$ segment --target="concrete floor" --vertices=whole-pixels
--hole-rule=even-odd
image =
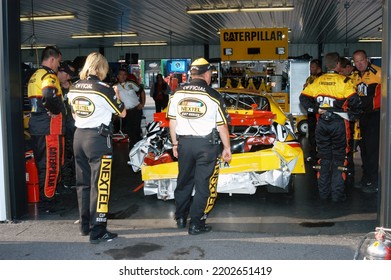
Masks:
[[[175,205],[173,200],[163,201],[153,196],[144,196],[142,188],[138,188],[142,182],[140,173],[134,173],[127,164],[128,158],[126,143],[115,143],[114,154],[110,212],[108,229],[119,233],[120,237],[112,242],[93,246],[88,243],[88,238],[79,236],[78,223],[78,212],[75,193],[65,194],[59,197],[60,210],[53,214],[39,214],[34,204],[29,205],[29,214],[19,221],[0,224],[0,259],[275,259],[279,260],[290,259],[352,259],[359,242],[365,234],[374,230],[377,225],[377,194],[366,194],[355,188],[348,189],[348,200],[342,204],[322,203],[318,198],[315,175],[309,165],[307,174],[294,176],[295,191],[291,194],[270,194],[261,186],[254,195],[235,195],[219,194],[215,207],[207,222],[213,226],[213,232],[198,236],[189,236],[185,230],[177,230],[174,218]],[[360,179],[360,163],[358,157],[356,167],[356,180]],[[145,111],[149,121],[154,110],[150,108]]]

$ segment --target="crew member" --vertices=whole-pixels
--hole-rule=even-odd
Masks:
[[[354,85],[351,79],[339,74],[340,68],[339,53],[329,53],[325,56],[324,60],[327,71],[304,89],[300,96],[300,102],[307,112],[316,113],[320,114],[315,132],[319,162],[318,186],[320,199],[325,200],[331,198],[333,202],[342,202],[346,200],[345,185],[344,181],[345,177],[344,171],[346,167],[346,156],[349,150],[349,139],[350,135],[349,130],[349,121],[358,117],[359,111],[361,104],[360,99],[356,93]]]
[[[63,137],[65,130],[65,117],[66,113],[59,79],[56,74],[62,58],[62,55],[59,49],[53,46],[48,46],[42,51],[41,65],[39,69],[33,74],[29,81],[28,88],[28,94],[31,104],[31,116],[29,122],[29,131],[31,135],[31,142],[34,156],[37,166],[38,171],[40,195],[39,210],[43,212],[53,212],[55,209],[54,201],[57,185],[60,179],[62,161],[63,157]]]
[[[352,55],[356,70],[353,74],[352,77],[357,88],[357,92],[362,102],[363,112],[359,121],[361,138],[360,147],[362,162],[363,176],[360,183],[363,192],[370,193],[378,192],[379,153],[380,121],[381,80],[381,68],[370,63],[366,53],[364,50],[356,50]]]
[[[359,120],[355,120],[350,122],[350,132],[351,134],[349,146],[350,146],[350,150],[347,156],[348,163],[347,170],[346,185],[349,189],[351,186],[355,186],[354,182],[355,172],[355,167],[354,162],[353,155],[357,146],[357,144],[355,145],[356,141],[359,141],[354,139],[355,134],[358,127]],[[345,76],[348,77],[352,77],[352,76],[354,69],[353,64],[352,66],[351,60],[345,57],[341,57],[340,60],[340,74]]]
[[[116,233],[112,233],[107,230],[107,219],[110,188],[112,157],[112,142],[111,138],[112,130],[112,115],[115,114],[122,118],[126,116],[126,109],[118,97],[120,96],[117,88],[113,88],[103,82],[109,69],[108,63],[105,57],[96,51],[87,56],[85,64],[80,73],[80,80],[73,84],[68,94],[69,101],[75,121],[76,130],[74,137],[74,145],[76,176],[76,182],[81,228],[81,234],[86,235],[90,234],[90,242],[94,244],[104,241],[109,241],[118,236]]]
[[[318,158],[316,149],[316,145],[315,132],[317,121],[317,117],[318,117],[316,113],[308,112],[307,113],[308,135],[308,137],[310,149],[309,155],[306,160],[311,162],[315,164]],[[323,74],[322,69],[321,60],[317,59],[313,59],[310,63],[310,75],[306,80],[305,85],[304,83],[303,89],[308,85],[314,82],[314,80]]]
[[[120,69],[117,76],[118,82],[114,85],[118,88],[121,100],[125,105],[127,113],[126,116],[123,120],[123,131],[128,135],[129,139],[129,152],[133,147],[141,138],[141,125],[142,111],[145,101],[144,97],[144,102],[140,101],[139,95],[143,93],[143,88],[133,79],[127,80],[128,74],[125,69]]]
[[[73,142],[73,138],[75,130],[75,122],[73,118],[70,106],[69,106],[67,94],[68,94],[70,87],[72,83],[71,79],[75,76],[75,70],[73,66],[66,62],[61,62],[57,75],[59,79],[63,96],[66,108],[65,134],[64,155],[64,163],[62,167],[61,175],[63,191],[65,192],[70,190],[70,187],[75,185],[75,172],[74,163]]]
[[[178,228],[185,228],[188,215],[190,215],[190,224],[188,233],[194,235],[209,232],[212,228],[204,222],[214,205],[217,195],[217,185],[219,170],[219,163],[220,147],[218,139],[219,135],[223,145],[222,160],[228,163],[231,159],[231,154],[228,128],[229,116],[221,96],[218,92],[210,87],[211,75],[210,63],[203,58],[198,58],[191,65],[191,73],[192,81],[175,92],[169,102],[167,116],[171,120],[169,124],[174,156],[178,158],[178,166],[179,170],[176,188],[174,192],[176,207],[175,216]],[[193,187],[196,190],[192,200]]]

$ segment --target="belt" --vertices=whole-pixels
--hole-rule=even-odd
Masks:
[[[182,138],[187,139],[185,138],[192,139],[212,139],[212,133],[210,133],[206,135],[178,135],[178,138]]]
[[[137,106],[130,108],[126,108],[127,111],[137,109]]]
[[[99,131],[99,127],[94,127],[92,128],[78,128],[76,129],[85,130],[90,130]]]

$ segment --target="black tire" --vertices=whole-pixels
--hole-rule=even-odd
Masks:
[[[308,124],[307,120],[303,120],[299,122],[297,126],[298,133],[302,135],[306,135],[308,131]]]

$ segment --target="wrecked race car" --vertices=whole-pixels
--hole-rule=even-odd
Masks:
[[[295,134],[292,119],[283,112],[271,95],[243,89],[218,89],[224,98],[231,119],[230,130],[232,157],[230,164],[221,164],[217,189],[217,193],[240,194],[254,194],[258,187],[265,186],[269,192],[283,192],[288,193],[293,191],[293,184],[292,175],[305,173],[304,156],[299,142]],[[137,143],[129,153],[129,164],[136,173],[141,170],[145,195],[156,195],[160,199],[168,200],[174,198],[174,193],[178,171],[177,161],[172,154],[172,145],[169,133],[169,122],[164,112],[154,114],[154,121],[147,125],[147,132],[143,139]]]

